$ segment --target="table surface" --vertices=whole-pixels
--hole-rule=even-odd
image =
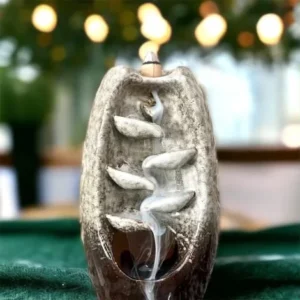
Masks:
[[[95,299],[95,295],[88,275],[86,261],[80,238],[80,227],[77,219],[58,219],[54,220],[43,220],[29,221],[25,220],[0,222],[0,299],[86,299],[84,300]],[[254,300],[275,299],[300,299],[300,226],[299,224],[253,232],[231,231],[221,233],[217,260],[205,299],[213,300],[240,299]]]

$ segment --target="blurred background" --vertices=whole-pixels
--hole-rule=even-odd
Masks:
[[[300,5],[297,0],[187,0],[183,1],[171,0],[148,2],[137,0],[52,0],[47,1],[27,0],[0,0],[0,219],[19,218],[44,218],[78,216],[81,152],[90,111],[97,88],[105,72],[115,65],[125,64],[138,69],[146,52],[150,50],[157,52],[166,70],[181,65],[191,68],[206,92],[213,122],[218,148],[220,189],[223,212],[222,223],[223,228],[235,228],[252,229],[275,225],[298,222],[300,218]]]

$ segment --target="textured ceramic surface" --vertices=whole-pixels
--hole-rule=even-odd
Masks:
[[[203,297],[213,265],[217,245],[219,216],[219,198],[217,186],[217,162],[211,122],[203,92],[190,70],[181,66],[156,78],[143,77],[136,71],[126,67],[114,67],[106,74],[97,93],[91,115],[83,155],[83,170],[81,182],[81,213],[82,237],[88,260],[90,273],[98,296],[101,300],[129,299],[133,300],[150,299],[145,293],[146,280],[126,273],[126,257],[122,249],[125,243],[131,251],[129,260],[144,260],[140,251],[145,241],[151,241],[151,231],[140,215],[141,209],[151,210],[168,233],[164,242],[168,244],[168,250],[165,254],[165,259],[169,263],[165,272],[158,274],[153,282],[153,299],[175,299],[198,300]],[[163,105],[163,114],[160,123],[155,124],[154,95],[152,91],[156,91]],[[157,182],[164,188],[164,195],[152,202]],[[153,257],[153,246],[147,258]]]

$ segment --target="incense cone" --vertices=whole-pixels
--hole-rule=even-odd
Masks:
[[[141,67],[140,72],[143,76],[150,77],[158,77],[162,76],[162,69],[158,56],[153,52],[148,52],[145,57],[143,63]]]

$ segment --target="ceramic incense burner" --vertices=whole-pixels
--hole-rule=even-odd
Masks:
[[[163,72],[155,54],[148,54],[140,72],[126,67],[113,67],[105,76],[97,93],[91,114],[83,153],[83,170],[81,182],[81,212],[82,238],[86,252],[90,273],[98,298],[102,300],[164,300],[175,299],[198,300],[203,298],[212,269],[217,246],[220,205],[217,184],[217,164],[215,146],[211,122],[203,91],[188,68],[180,67],[168,72]]]

